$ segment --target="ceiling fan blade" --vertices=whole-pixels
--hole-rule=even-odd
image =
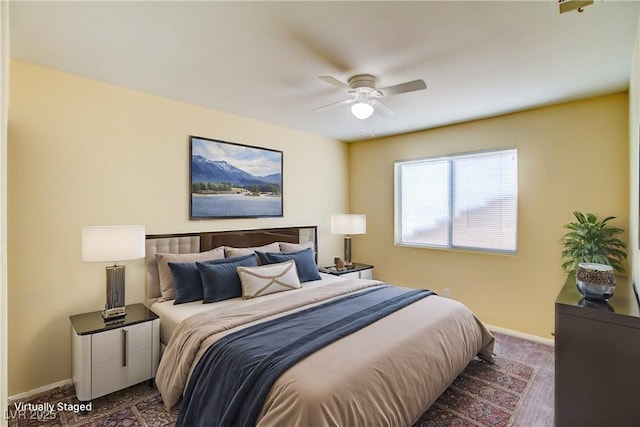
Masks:
[[[312,111],[318,111],[330,108],[336,106],[349,104],[354,102],[356,100],[354,99],[346,99],[348,100],[343,100],[319,107],[313,109]]]
[[[370,102],[371,104],[374,108],[375,112],[379,114],[384,117],[390,117],[396,114],[388,107],[385,104],[378,100],[371,100]]]
[[[388,96],[395,95],[408,92],[416,91],[426,89],[426,85],[424,81],[420,79],[396,85],[378,89],[384,96]]]
[[[345,83],[331,76],[319,76],[319,79],[330,85],[343,89],[351,89],[351,87]]]

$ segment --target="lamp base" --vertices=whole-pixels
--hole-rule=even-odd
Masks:
[[[106,266],[107,281],[105,310],[102,311],[102,316],[105,323],[121,321],[126,315],[124,297],[125,299],[125,284],[124,280],[125,274],[125,267],[120,265]]]
[[[344,239],[344,259],[345,265],[348,269],[351,265],[352,267],[351,256],[351,236],[345,236]]]
[[[125,307],[123,306],[119,307],[107,309],[103,310],[102,315],[104,321],[106,322],[110,322],[119,320],[123,319],[126,315]]]
[[[106,266],[106,277],[107,281],[106,288],[106,308],[107,310],[115,308],[124,307],[125,303],[125,266],[123,265]]]

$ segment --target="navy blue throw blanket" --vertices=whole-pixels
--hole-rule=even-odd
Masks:
[[[355,294],[351,294],[329,302],[255,325],[225,336],[212,345],[203,355],[193,372],[186,389],[176,426],[214,426],[218,427],[255,426],[266,397],[274,383],[283,372],[313,352],[378,320],[393,312],[433,293],[427,290],[413,290],[386,285]]]

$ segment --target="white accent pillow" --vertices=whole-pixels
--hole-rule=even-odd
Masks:
[[[194,263],[197,261],[204,261],[225,258],[224,246],[221,246],[208,251],[196,253],[177,254],[163,253],[157,253],[155,255],[158,266],[160,289],[162,297],[157,301],[167,301],[175,299],[175,290],[173,277],[169,266],[169,262],[174,263]]]
[[[301,288],[294,259],[285,262],[255,267],[237,267],[237,271],[239,276],[242,288],[242,299],[250,299],[269,294],[295,289]]]

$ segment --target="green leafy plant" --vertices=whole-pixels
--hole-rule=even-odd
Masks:
[[[616,237],[624,232],[622,228],[613,227],[607,224],[611,220],[616,217],[609,216],[600,221],[596,216],[590,213],[585,214],[576,211],[572,213],[578,221],[567,224],[563,227],[571,230],[563,236],[562,240],[564,247],[562,254],[564,261],[562,265],[564,270],[574,275],[580,262],[600,263],[610,265],[617,272],[624,273],[624,268],[621,261],[628,256],[625,252],[626,244]]]

